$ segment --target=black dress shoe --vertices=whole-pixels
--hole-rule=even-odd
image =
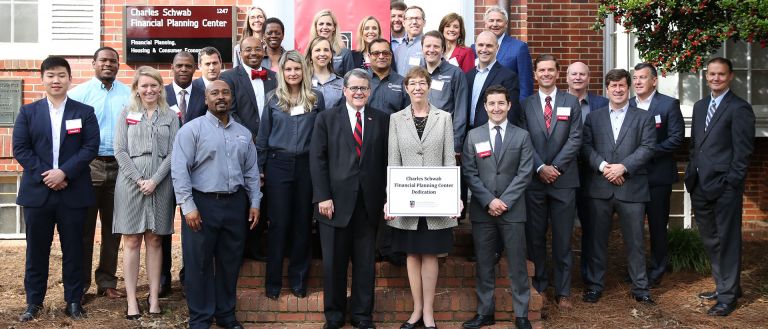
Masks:
[[[323,329],[342,329],[343,327],[343,323],[329,322],[325,322],[324,326],[323,324]]]
[[[141,318],[143,316],[141,315],[142,311],[141,308],[138,302],[138,300],[136,300],[138,311],[136,314],[128,314],[128,306],[126,303],[126,307],[125,318],[128,320],[137,320]],[[149,304],[149,302],[146,303]]]
[[[26,309],[19,317],[19,321],[22,322],[27,322],[32,320],[37,317],[37,316],[42,309],[42,305],[29,304]]]
[[[307,292],[305,288],[304,289],[300,288],[293,288],[295,289],[291,289],[291,292],[295,297],[300,298],[306,298],[307,296]]]
[[[80,303],[68,303],[65,309],[65,314],[71,318],[75,320],[79,320],[84,318],[87,317],[85,312]]]
[[[400,326],[400,329],[413,329],[424,326],[423,321],[424,320],[420,319],[415,323],[405,322]]]
[[[368,320],[363,320],[359,321],[352,321],[351,325],[355,328],[364,329],[375,329],[376,327],[372,321]]]
[[[527,317],[516,317],[515,321],[515,325],[517,329],[532,329],[532,326],[530,322]]]
[[[651,306],[656,305],[656,302],[649,296],[635,296],[634,299],[638,302],[645,305]]]
[[[495,323],[494,315],[484,315],[477,314],[471,319],[467,321],[462,324],[463,328],[472,329],[477,329],[483,326],[487,326],[494,325]]]
[[[260,252],[246,252],[244,256],[246,258],[262,262],[266,262],[266,256],[264,253]]]
[[[706,291],[698,294],[698,297],[702,299],[708,300],[712,300],[717,299],[718,293],[715,291]]]
[[[599,291],[590,289],[585,291],[582,297],[582,301],[589,303],[596,303],[600,299],[602,294]]]
[[[722,303],[718,303],[716,304],[711,308],[707,311],[707,314],[711,316],[727,316],[733,312],[736,308],[736,304],[735,302],[730,304]]]
[[[265,295],[266,295],[267,298],[274,301],[278,300],[280,295],[280,291],[279,290],[275,292],[266,291]]]
[[[245,328],[242,326],[242,324],[235,320],[223,326],[224,328],[229,329],[241,329]]]

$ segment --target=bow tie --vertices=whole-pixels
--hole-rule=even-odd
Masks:
[[[258,78],[259,78],[262,80],[266,80],[267,78],[267,72],[265,69],[257,70],[252,69],[251,72],[251,79],[254,80]]]

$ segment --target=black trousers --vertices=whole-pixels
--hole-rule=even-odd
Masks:
[[[352,272],[352,285],[349,311],[353,321],[372,320],[372,314],[374,302],[375,272],[375,244],[377,220],[368,218],[361,193],[358,193],[358,197],[352,217],[347,227],[335,227],[319,222],[319,230],[322,248],[323,268],[324,310],[326,321],[341,325],[345,322],[345,313],[347,309],[347,299],[346,294],[348,266],[351,259],[353,265]]]
[[[744,186],[733,187],[727,184],[719,199],[713,200],[704,199],[703,193],[697,186],[691,195],[691,200],[697,226],[707,253],[709,255],[712,268],[712,274],[716,284],[717,298],[718,302],[730,304],[736,301],[740,285],[742,236],[742,215]]]
[[[225,325],[235,320],[236,291],[238,275],[242,262],[242,254],[248,228],[248,197],[243,188],[237,192],[229,195],[203,193],[193,190],[193,198],[202,219],[202,230],[195,232],[184,222],[182,226],[182,246],[183,258],[186,270],[185,277],[186,296],[189,313],[189,328],[209,328],[214,317],[218,324]]]
[[[24,278],[24,282],[27,304],[42,305],[46,294],[49,271],[49,260],[54,231],[54,226],[58,231],[63,256],[62,267],[62,273],[64,289],[64,298],[67,303],[80,303],[83,295],[83,232],[87,208],[69,208],[61,199],[63,191],[51,191],[45,203],[40,207],[24,207],[27,246],[26,251],[26,264]]]
[[[268,211],[270,220],[267,239],[268,243],[266,271],[266,291],[271,294],[279,293],[282,286],[282,274],[283,264],[286,248],[290,251],[289,256],[288,276],[290,287],[294,289],[306,289],[310,259],[310,239],[312,223],[312,185],[309,169],[309,159],[307,155],[297,156],[282,156],[278,154],[269,154],[265,167],[265,175],[266,179],[264,189],[270,195]]]
[[[587,187],[586,188],[583,182],[581,186],[576,189],[576,205],[577,215],[581,228],[581,243],[580,272],[583,282],[587,285],[589,284],[587,277],[587,271],[592,254],[591,244],[593,240],[593,232],[591,218],[589,211],[591,200],[588,194]],[[580,176],[582,182],[586,180],[585,175]]]
[[[661,278],[667,270],[668,261],[667,226],[669,221],[670,205],[670,198],[672,189],[672,185],[661,185],[657,186],[650,186],[651,200],[646,203],[646,212],[648,220],[650,243],[650,258],[648,270],[649,280],[654,281]]]

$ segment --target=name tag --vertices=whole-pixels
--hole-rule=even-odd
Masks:
[[[304,114],[305,112],[305,110],[303,106],[296,106],[292,108],[291,107],[290,114],[291,116],[295,116]]]
[[[389,84],[387,85],[389,89],[398,92],[402,92],[402,85],[400,84],[387,83]]]
[[[181,112],[179,108],[178,109],[178,105],[174,105],[169,108],[176,113],[179,119],[180,117],[181,119]]]
[[[80,133],[82,126],[82,119],[77,118],[79,119],[66,120],[65,123],[65,129],[67,130],[67,134],[75,134]]]
[[[419,66],[421,61],[421,58],[417,57],[410,57],[408,63],[411,66]]]
[[[444,81],[436,80],[432,80],[431,86],[431,90],[432,89],[439,91],[443,91],[442,90],[444,86]]]
[[[655,115],[654,120],[655,118],[655,122],[656,128],[661,128],[662,123],[661,116],[659,115]]]
[[[140,112],[129,112],[126,118],[126,123],[129,125],[134,125],[140,122],[142,118],[142,113]]]
[[[313,87],[317,87],[319,82],[318,81],[317,79],[312,79],[312,85]]]
[[[569,120],[570,114],[570,110],[572,110],[568,107],[558,107],[557,110],[556,114],[557,116],[557,120]]]
[[[477,154],[480,158],[484,158],[490,156],[491,154],[491,146],[489,141],[485,141],[487,142],[476,143],[475,146],[477,153]]]
[[[459,67],[459,64],[456,58],[455,57],[448,59],[448,63],[454,65],[454,66]]]

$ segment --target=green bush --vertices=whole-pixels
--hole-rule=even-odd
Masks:
[[[708,274],[711,268],[709,260],[698,232],[692,229],[685,229],[678,228],[668,231],[669,264],[674,272],[686,271],[693,271],[703,274]]]

